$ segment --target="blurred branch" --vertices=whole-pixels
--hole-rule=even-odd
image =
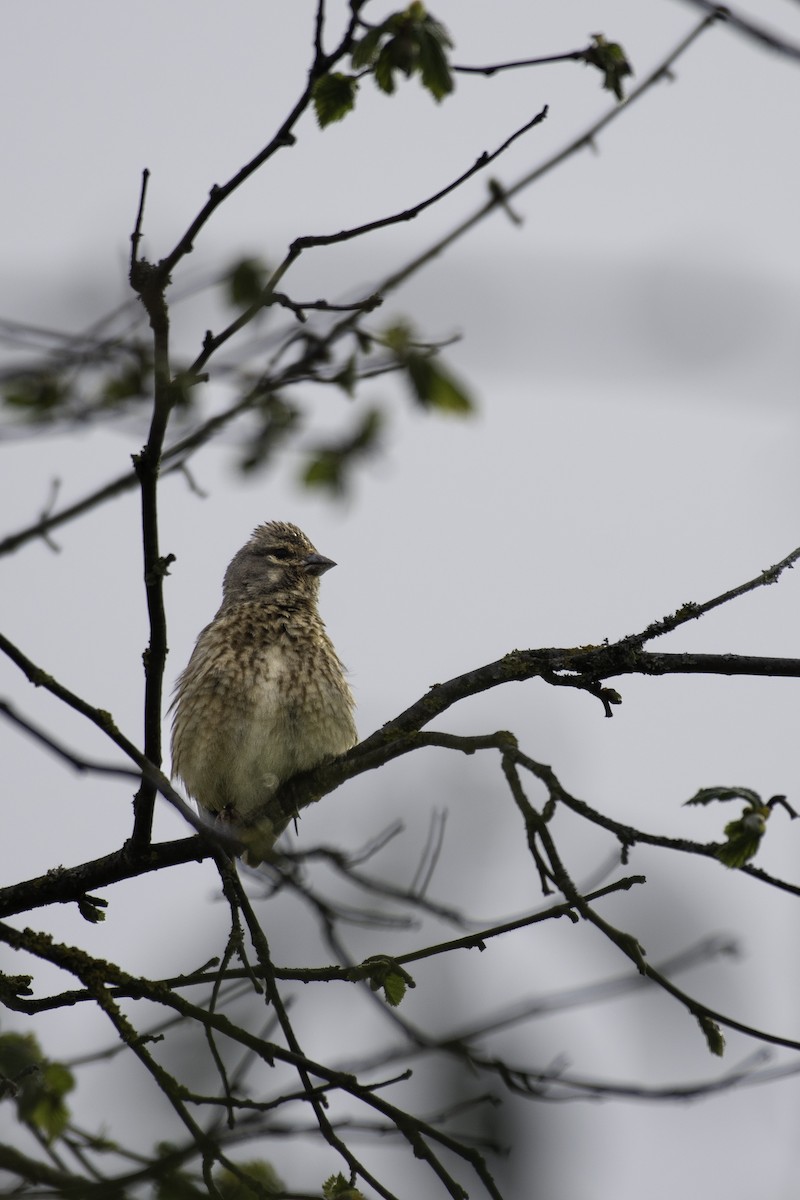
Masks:
[[[721,15],[715,10],[697,25],[625,99],[617,103],[601,118],[565,147],[531,171],[511,183],[503,184],[500,193],[493,189],[489,199],[472,214],[431,246],[381,282],[377,288],[383,296],[395,289],[471,230],[494,211],[503,211],[509,200],[530,186],[579,151],[594,147],[597,136],[610,124],[641,98],[656,84],[670,78],[671,69],[693,44]]]
[[[765,1052],[761,1052],[719,1077],[694,1083],[661,1086],[615,1083],[604,1080],[592,1080],[573,1075],[560,1069],[514,1067],[510,1074],[513,1084],[511,1090],[517,1094],[550,1101],[601,1100],[627,1099],[660,1103],[695,1100],[751,1086],[761,1085],[800,1074],[800,1064],[789,1064],[761,1069],[757,1068]]]
[[[718,17],[763,47],[800,61],[800,45],[792,42],[783,35],[753,21],[728,5],[718,5],[709,0],[684,0],[693,6],[710,14],[712,18]]]
[[[73,1171],[62,1171],[38,1160],[33,1159],[11,1146],[0,1144],[0,1170],[9,1172],[32,1185],[42,1185],[53,1190],[55,1195],[66,1198],[74,1197],[78,1200],[83,1196],[87,1200],[95,1194],[97,1186],[94,1181]],[[29,1189],[18,1194],[31,1194]]]
[[[184,469],[188,458],[196,451],[204,446],[219,432],[253,407],[265,395],[307,382],[320,382],[314,365],[337,340],[351,333],[350,327],[340,326],[330,331],[313,346],[309,345],[303,355],[272,375],[263,376],[246,388],[245,393],[219,412],[202,421],[196,428],[163,450],[161,461],[161,476]],[[48,507],[35,522],[0,540],[0,556],[11,553],[34,539],[47,536],[49,531],[69,522],[111,499],[134,488],[138,481],[135,471],[129,470],[77,501],[55,512]],[[281,353],[294,339],[293,331],[281,348]]]
[[[584,49],[580,51],[567,52],[546,56],[535,57],[518,60],[506,61],[495,64],[483,66],[472,66],[460,64],[451,64],[450,68],[454,73],[469,74],[475,74],[489,77],[502,72],[513,69],[552,64],[568,61],[579,61],[584,59],[588,50]]]

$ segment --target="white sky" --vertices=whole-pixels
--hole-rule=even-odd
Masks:
[[[392,417],[383,457],[366,465],[343,505],[295,489],[296,459],[243,484],[234,473],[235,439],[199,454],[192,467],[205,501],[172,476],[162,487],[162,547],[178,556],[167,589],[171,683],[217,605],[223,568],[257,522],[293,519],[341,566],[323,581],[323,613],[353,680],[364,735],[440,681],[519,647],[583,644],[628,634],[690,599],[702,600],[752,576],[797,545],[797,352],[800,68],[718,25],[690,50],[675,72],[582,152],[513,202],[525,225],[493,217],[389,301],[374,323],[405,313],[430,336],[464,335],[446,359],[474,388],[481,414],[467,423],[418,415],[398,387],[376,380],[358,402],[379,402]],[[125,265],[142,167],[151,169],[144,252],[154,260],[167,252],[209,193],[263,145],[298,95],[306,69],[313,5],[292,0],[227,3],[22,5],[3,8],[0,71],[4,84],[0,316],[79,331],[125,298]],[[569,64],[459,81],[455,96],[439,107],[412,81],[390,102],[364,82],[355,115],[321,135],[306,117],[297,143],[232,199],[203,233],[176,284],[213,277],[243,251],[277,261],[292,238],[372,220],[436,191],[548,103],[551,115],[490,169],[510,184],[601,116],[610,103],[594,70]],[[461,733],[507,727],[578,796],[647,830],[714,840],[730,814],[679,807],[700,785],[738,783],[797,802],[797,681],[621,680],[624,705],[609,722],[590,698],[534,683],[469,701],[437,725]],[[799,1087],[793,1081],[688,1107],[617,1105],[507,1107],[523,1147],[512,1164],[516,1181],[538,1179],[545,1200],[667,1200],[676,1194],[795,1200]],[[139,737],[145,617],[133,494],[56,533],[60,555],[35,542],[1,563],[2,630],[42,666]],[[495,919],[537,904],[537,883],[493,762],[457,762],[434,752],[338,793],[301,822],[301,843],[360,844],[400,814],[408,833],[378,866],[400,884],[409,879],[432,809],[449,808],[451,833],[432,892]],[[795,907],[748,880],[701,863],[670,861],[639,851],[630,868],[648,874],[648,888],[602,909],[643,941],[653,961],[717,930],[740,934],[744,957],[687,976],[686,987],[740,1020],[800,1038]],[[129,830],[129,789],[109,780],[75,778],[8,726],[0,725],[6,801],[0,816],[3,884],[113,851]],[[689,5],[663,0],[531,5],[518,0],[443,0],[432,8],[456,39],[455,62],[475,64],[578,48],[596,31],[623,42],[640,80],[700,17]],[[635,999],[526,1026],[505,1048],[520,1061],[545,1065],[564,1053],[576,1074],[663,1083],[713,1077],[755,1048],[735,1037],[721,1069],[684,1013],[662,999]],[[71,910],[34,913],[30,923],[151,974],[189,968],[221,948],[225,925],[210,869],[192,868],[111,890],[107,925],[90,928]],[[110,431],[6,442],[0,484],[3,534],[36,518],[57,476],[64,502],[125,470],[144,433],[131,422]],[[463,967],[478,1009],[620,973],[625,964],[590,933],[557,925],[495,946]],[[344,248],[308,253],[285,285],[297,299],[358,295],[485,200],[481,176],[417,221]],[[797,573],[665,641],[664,648],[799,655]],[[0,693],[87,755],[113,760],[113,747],[4,664]],[[42,1020],[37,1029],[54,1057],[95,1041],[98,1028],[83,1014]],[[441,981],[422,969],[407,1014],[442,1029],[454,1002]],[[796,879],[798,830],[777,815],[759,864]],[[587,876],[612,848],[564,819],[561,835],[575,876]],[[178,347],[191,354],[220,313],[196,299],[175,314]],[[307,391],[311,441],[351,415],[340,396]],[[347,1004],[333,1004],[323,1036],[310,1025],[306,1044],[360,1045]],[[751,0],[751,13],[800,42],[800,6]],[[278,962],[301,961],[307,943],[263,908]],[[104,1118],[115,1089],[89,1080],[79,1093],[84,1124]],[[420,945],[420,933],[354,937],[362,955]],[[162,1136],[149,1082],[131,1076],[147,1136]],[[319,1151],[304,1177],[276,1158],[290,1182],[309,1187],[339,1166]],[[180,822],[161,810],[158,836],[180,836]]]

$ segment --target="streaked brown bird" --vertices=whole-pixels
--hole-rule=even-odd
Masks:
[[[275,822],[259,813],[254,828],[247,825],[286,779],[347,751],[358,739],[353,717],[354,701],[343,670],[318,611],[319,578],[336,563],[318,553],[301,529],[289,523],[273,522],[257,527],[247,544],[234,556],[224,575],[222,604],[211,623],[202,630],[188,664],[176,683],[172,737],[172,770],[203,811],[237,825],[248,848],[245,857],[253,865],[266,855],[290,819]]]

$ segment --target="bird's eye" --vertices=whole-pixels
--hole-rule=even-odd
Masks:
[[[292,552],[289,547],[281,546],[272,547],[269,552],[269,556],[278,560],[286,560],[292,556]]]

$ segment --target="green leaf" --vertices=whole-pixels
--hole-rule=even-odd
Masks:
[[[442,42],[441,36],[437,36],[431,27],[436,22],[428,22],[424,28],[419,31],[418,38],[419,62],[422,83],[431,93],[438,102],[454,90],[454,83]]]
[[[397,323],[387,328],[383,335],[383,342],[399,359],[410,349],[412,343],[412,329],[405,321],[398,321]]]
[[[474,411],[475,405],[466,388],[444,367],[435,353],[429,348],[422,349],[414,344],[412,328],[404,322],[398,322],[385,331],[381,340],[397,361],[398,365],[405,370],[415,399],[423,406],[466,416]]]
[[[715,851],[717,859],[730,868],[738,868],[754,857],[757,852],[766,829],[766,821],[771,811],[765,807],[759,809],[747,808],[741,818],[726,825],[724,830],[727,841]]]
[[[102,393],[103,404],[113,407],[128,399],[145,397],[150,391],[150,374],[149,365],[142,361],[126,365],[118,374],[107,377],[104,383]]]
[[[344,494],[348,480],[348,472],[356,461],[374,451],[383,422],[383,417],[379,410],[369,408],[357,421],[354,430],[349,436],[318,447],[312,454],[302,474],[302,482],[308,487],[321,487],[339,495]]]
[[[364,1200],[363,1193],[348,1181],[342,1174],[338,1173],[329,1177],[322,1185],[322,1195],[325,1200]]]
[[[724,786],[700,788],[692,798],[684,802],[684,806],[705,805],[714,801],[726,801],[736,799],[742,799],[754,806],[760,806],[762,802],[758,793],[748,788]]]
[[[56,410],[64,406],[70,397],[69,387],[56,375],[43,372],[19,375],[11,380],[7,386],[3,396],[4,403],[10,407],[22,410],[27,418],[36,421],[45,420],[56,414]]]
[[[729,822],[725,827],[726,842],[715,850],[716,858],[729,868],[739,868],[752,858],[757,852],[766,829],[766,822],[772,811],[772,804],[764,804],[759,794],[750,788],[719,786],[701,789],[684,805],[705,805],[714,801],[744,800],[748,802],[739,819]]]
[[[355,45],[351,57],[353,69],[359,69],[371,65],[378,53],[381,40],[385,32],[385,26],[381,25],[369,30]]]
[[[277,393],[269,393],[260,403],[257,412],[259,427],[247,445],[245,453],[239,465],[241,470],[246,473],[265,466],[272,458],[275,452],[300,425],[303,416],[300,410],[285,400]]]
[[[252,1182],[260,1185],[266,1195],[276,1195],[285,1191],[285,1186],[272,1165],[262,1159],[238,1164]],[[225,1167],[215,1175],[214,1181],[223,1200],[253,1200],[257,1193],[252,1186]]]
[[[391,957],[379,954],[368,957],[358,966],[354,977],[365,979],[374,993],[382,989],[387,1003],[393,1007],[398,1006],[404,997],[407,989],[416,987],[413,977]]]
[[[234,264],[222,281],[226,290],[226,299],[232,308],[246,309],[259,302],[262,296],[268,275],[268,268],[261,260],[251,257],[245,257]]]
[[[375,65],[374,72],[375,81],[379,88],[387,94],[393,94],[395,90],[395,86],[393,74],[393,65],[390,51],[385,47],[382,51]]]
[[[395,1007],[399,1006],[403,999],[407,989],[406,981],[402,975],[391,971],[383,980],[383,990],[386,1001],[391,1007]]]
[[[467,392],[433,357],[423,355],[412,351],[407,354],[406,365],[409,379],[416,399],[424,406],[460,415],[468,415],[474,411],[474,404]]]
[[[717,1023],[705,1014],[697,1014],[698,1022],[706,1039],[708,1047],[712,1054],[722,1057],[725,1049],[725,1039]]]
[[[354,47],[350,60],[354,69],[371,68],[376,85],[387,94],[395,92],[394,72],[399,71],[408,78],[413,74],[419,74],[423,85],[438,101],[454,90],[454,83],[445,50],[453,45],[445,28],[427,12],[425,6],[415,0],[407,9],[390,15],[382,24],[371,29]]]
[[[320,487],[336,493],[344,492],[343,479],[343,464],[340,456],[328,450],[322,449],[308,461],[302,475],[302,483],[311,488]]]
[[[356,355],[352,353],[342,368],[333,378],[333,382],[343,389],[348,396],[353,397],[355,392],[355,387],[357,380],[357,362]]]
[[[618,100],[624,99],[623,78],[634,74],[623,49],[618,43],[608,42],[602,34],[594,34],[592,38],[592,44],[582,55],[583,61],[589,65],[596,66],[604,75],[603,88],[612,91]]]
[[[319,127],[324,128],[330,124],[343,119],[353,109],[359,81],[354,77],[340,73],[329,73],[317,79],[313,88],[313,101]]]
[[[63,1132],[70,1119],[70,1112],[63,1098],[75,1087],[73,1074],[61,1063],[51,1062],[44,1057],[38,1042],[33,1035],[6,1034],[0,1037],[0,1075],[8,1080],[15,1099],[19,1120],[35,1129],[49,1143]]]
[[[80,915],[86,920],[91,923],[99,923],[105,920],[106,914],[103,910],[108,906],[108,902],[104,898],[87,895],[85,895],[77,899]]]
[[[194,1181],[184,1173],[176,1170],[159,1177],[155,1192],[155,1200],[207,1200],[209,1190],[203,1186],[200,1180]]]

